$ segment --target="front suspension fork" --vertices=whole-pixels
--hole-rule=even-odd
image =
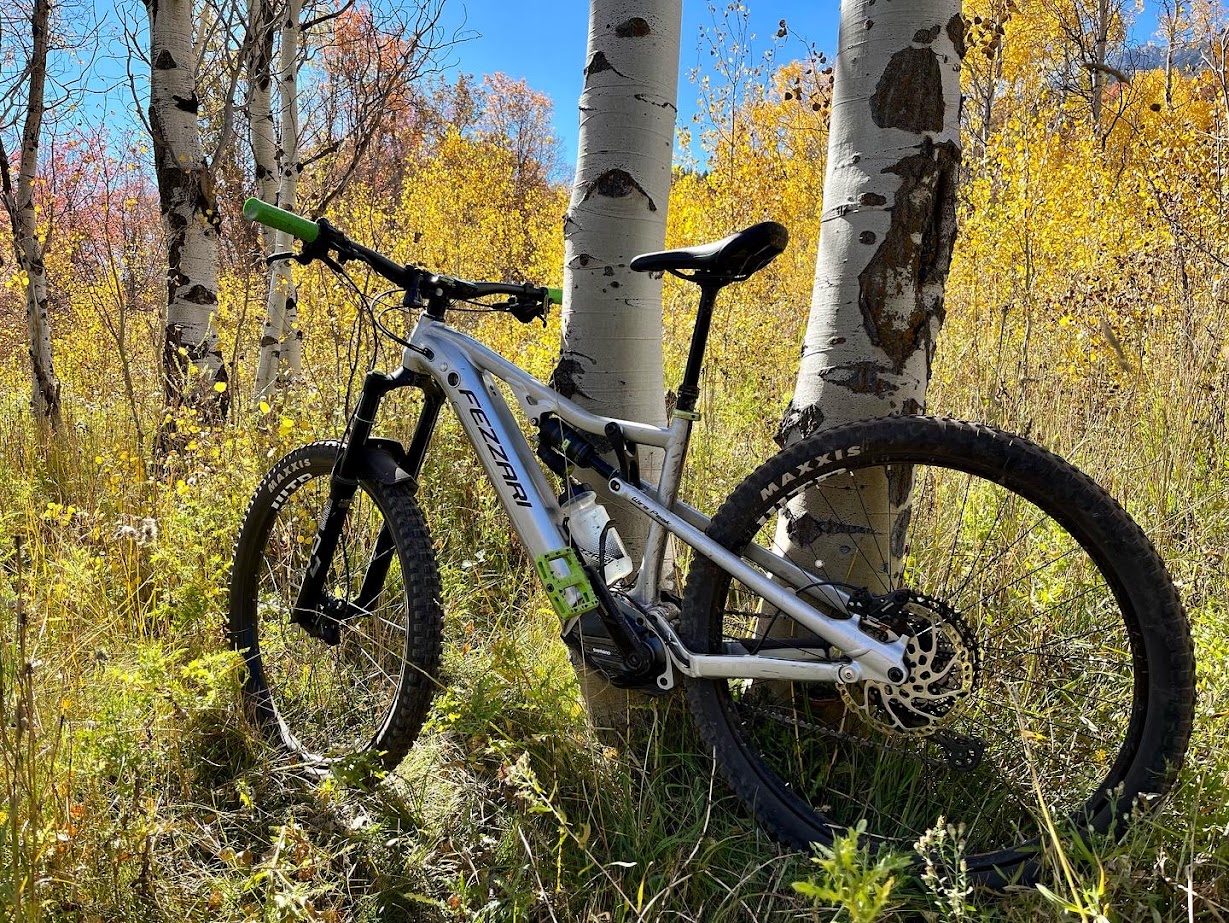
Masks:
[[[424,405],[402,467],[412,476],[414,484],[418,482],[427,448],[433,433],[444,399],[443,393],[432,382],[430,387],[424,387]],[[361,611],[369,611],[382,589],[395,549],[395,543],[386,519],[378,535],[359,595],[354,604]]]
[[[370,437],[380,402],[391,391],[410,385],[424,389],[425,403],[407,456],[401,465],[416,481],[443,401],[443,395],[430,379],[402,368],[391,375],[375,372],[368,372],[344,443],[330,478],[330,491],[290,620],[301,625],[311,634],[336,644],[336,632],[323,633],[321,617],[323,607],[331,602],[324,591],[325,581],[341,538],[344,523],[358,486],[361,467],[359,461]],[[386,520],[378,536],[358,597],[345,605],[345,612],[324,613],[335,619],[367,611],[378,596],[388,572],[395,543]]]

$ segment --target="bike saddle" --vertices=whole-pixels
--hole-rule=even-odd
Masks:
[[[666,271],[697,282],[718,281],[723,284],[745,280],[769,263],[784,250],[788,242],[788,230],[777,222],[768,221],[757,224],[721,240],[699,246],[642,254],[633,258],[630,264],[632,270],[641,272]],[[690,271],[691,275],[684,275],[682,271]]]

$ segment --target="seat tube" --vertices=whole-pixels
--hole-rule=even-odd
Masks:
[[[657,501],[668,509],[672,510],[678,491],[687,454],[693,419],[676,413],[671,423],[671,436],[666,449],[658,484]],[[665,560],[669,539],[668,530],[660,523],[651,520],[645,543],[641,574],[637,579],[633,596],[637,601],[645,605],[651,605],[660,593],[661,573]]]

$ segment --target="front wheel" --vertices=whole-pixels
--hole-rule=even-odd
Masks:
[[[1014,435],[955,421],[910,417],[868,421],[819,434],[788,448],[761,466],[729,497],[711,523],[709,536],[745,557],[751,543],[795,561],[809,574],[793,588],[810,596],[823,584],[854,594],[865,630],[886,641],[905,639],[907,678],[901,683],[814,684],[697,679],[686,684],[692,714],[728,782],[771,835],[803,849],[862,823],[871,844],[908,850],[941,819],[964,827],[971,878],[996,887],[1035,875],[1039,841],[1048,822],[1104,832],[1115,830],[1136,806],[1149,804],[1170,787],[1189,742],[1193,712],[1193,652],[1187,621],[1163,564],[1142,531],[1104,491],[1066,462]],[[683,639],[695,651],[717,653],[732,644],[777,656],[843,659],[707,560],[699,559],[689,574],[682,616]]]
[[[248,508],[237,545],[231,578],[229,628],[232,643],[244,658],[246,669],[243,693],[248,713],[272,744],[319,769],[339,759],[372,752],[385,767],[392,767],[405,755],[420,730],[437,683],[442,631],[439,578],[426,525],[409,486],[361,480],[350,506],[325,584],[320,609],[304,624],[291,617],[330,490],[331,473],[341,445],[331,441],[302,446],[278,462],[260,484]]]

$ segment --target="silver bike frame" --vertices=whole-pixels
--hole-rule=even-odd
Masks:
[[[593,414],[577,406],[495,352],[443,322],[421,314],[402,356],[405,369],[432,377],[452,405],[520,539],[534,558],[569,546],[561,527],[562,516],[552,489],[496,383],[504,382],[530,421],[551,412],[583,432],[603,437],[607,424],[617,422],[629,442],[664,450],[663,468],[655,489],[639,489],[616,475],[607,485],[611,493],[651,519],[639,575],[629,595],[644,607],[656,604],[668,535],[677,537],[791,618],[850,658],[850,662],[834,663],[788,651],[735,654],[698,654],[688,649],[663,619],[657,622],[674,668],[687,676],[832,682],[893,681],[888,673],[903,677],[904,641],[881,642],[862,632],[858,615],[848,612],[849,595],[829,585],[810,586],[805,593],[841,617],[829,618],[786,585],[814,585],[814,578],[785,558],[754,545],[745,555],[755,568],[704,535],[710,519],[676,499],[693,421],[677,414],[666,428]]]

